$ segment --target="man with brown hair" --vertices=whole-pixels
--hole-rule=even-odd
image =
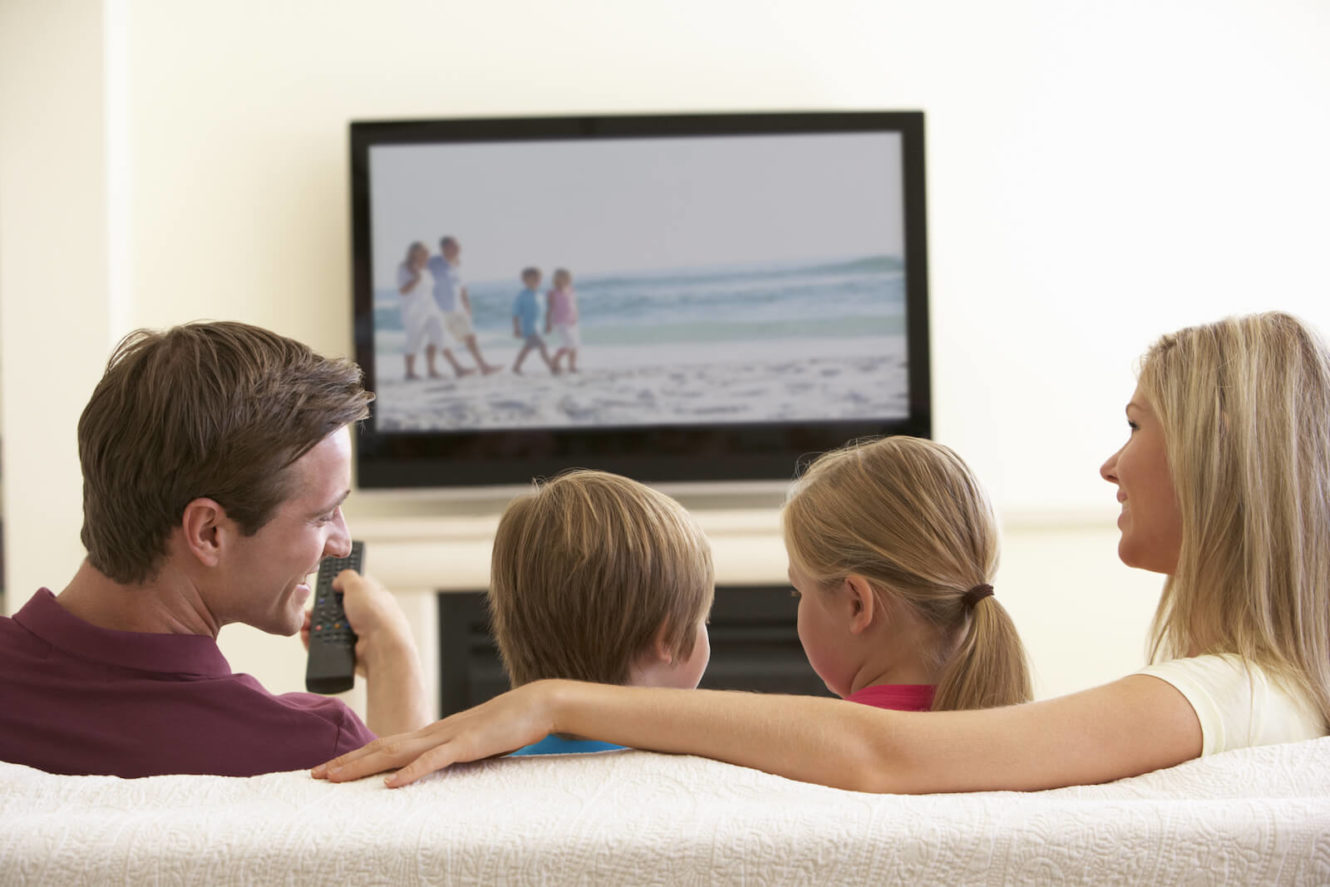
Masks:
[[[715,591],[709,543],[693,518],[672,498],[626,477],[599,471],[575,470],[541,484],[532,495],[516,498],[501,517],[494,543],[488,597],[494,632],[512,687],[541,679],[558,678],[626,685],[696,688],[710,658],[706,621]],[[544,754],[610,750],[616,746],[552,736],[514,754]]]
[[[339,700],[303,693],[271,695],[249,675],[234,674],[214,641],[222,625],[241,622],[278,635],[301,631],[311,575],[325,556],[346,556],[351,539],[340,507],[350,491],[350,426],[366,416],[371,395],[362,388],[360,369],[348,361],[325,359],[296,341],[241,323],[196,323],[157,332],[138,330],[120,343],[80,419],[78,433],[84,484],[83,541],[89,556],[58,597],[43,588],[11,619],[0,619],[0,759],[61,773],[139,776],[169,773],[240,775],[304,768],[374,738],[428,723],[418,655],[402,612],[378,584],[347,570],[338,579],[348,620],[358,635],[357,655],[368,682],[371,715],[369,728]]]

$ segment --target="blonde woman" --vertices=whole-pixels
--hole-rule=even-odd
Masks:
[[[641,748],[704,755],[815,783],[866,791],[917,792],[1035,789],[1101,782],[1154,770],[1225,749],[1325,736],[1330,711],[1330,353],[1310,329],[1287,314],[1271,313],[1228,319],[1164,336],[1145,356],[1137,388],[1126,407],[1130,438],[1100,469],[1121,502],[1119,556],[1127,564],[1167,575],[1153,631],[1155,665],[1107,685],[1060,698],[985,710],[917,713],[884,710],[823,699],[699,691],[677,692],[562,682],[534,683],[418,731],[382,739],[315,769],[315,775],[342,781],[400,766],[386,781],[401,786],[450,764],[510,750],[556,730]]]

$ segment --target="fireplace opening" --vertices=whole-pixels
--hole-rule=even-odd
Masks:
[[[711,659],[700,685],[704,688],[831,696],[806,659],[796,631],[797,602],[787,586],[717,586],[709,624]],[[440,707],[443,717],[478,704],[508,689],[508,682],[490,629],[484,591],[451,591],[438,593],[440,656]]]

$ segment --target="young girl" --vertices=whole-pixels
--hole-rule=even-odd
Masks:
[[[314,770],[341,781],[400,766],[386,782],[397,787],[450,764],[506,751],[558,730],[640,748],[708,756],[811,782],[858,790],[902,792],[1017,790],[1095,783],[1131,776],[1227,749],[1326,736],[1330,719],[1330,436],[1330,353],[1309,328],[1286,314],[1272,313],[1228,319],[1163,337],[1146,355],[1136,391],[1126,408],[1130,439],[1100,470],[1118,491],[1121,559],[1129,565],[1166,574],[1154,628],[1155,658],[1174,657],[1110,684],[1061,698],[977,711],[914,713],[845,705],[834,700],[701,691],[677,692],[557,681],[533,683],[413,733],[377,741]]]
[[[946,447],[918,438],[896,437],[851,445],[816,459],[793,488],[782,515],[791,582],[799,598],[798,631],[808,659],[829,689],[845,699],[883,708],[920,711],[983,708],[1029,701],[1031,688],[1023,646],[1009,616],[993,594],[991,579],[998,562],[997,526],[984,491],[962,460]]]
[[[576,294],[572,287],[572,275],[567,269],[559,268],[553,273],[552,280],[553,287],[547,294],[547,306],[545,330],[546,335],[554,334],[559,345],[553,357],[553,371],[558,372],[562,358],[568,357],[568,372],[577,372],[577,356],[580,345],[580,335],[578,329],[578,312]]]
[[[427,266],[430,253],[422,242],[414,242],[409,247],[404,261],[399,265],[397,276],[399,293],[402,297],[401,310],[406,337],[405,350],[405,378],[412,381],[419,378],[415,370],[415,360],[420,347],[424,345],[429,378],[440,378],[436,365],[436,352],[444,346],[443,319],[435,304],[432,294],[434,279]]]

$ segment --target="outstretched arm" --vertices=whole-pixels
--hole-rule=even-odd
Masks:
[[[343,605],[348,621],[358,637],[356,646],[357,668],[367,680],[367,727],[380,736],[415,730],[429,723],[432,715],[427,703],[421,663],[409,624],[395,598],[375,580],[346,569],[334,579],[333,587],[343,593]]]
[[[399,787],[452,764],[506,753],[557,731],[644,749],[701,755],[805,781],[852,790],[901,793],[1037,789],[1110,780],[1176,764],[1201,754],[1201,727],[1185,698],[1167,683],[1148,676],[1131,676],[1109,685],[1058,699],[983,711],[916,713],[888,711],[832,699],[716,691],[631,688],[562,681],[532,683],[413,733],[384,738],[314,769],[313,776],[342,781],[401,767],[385,781]]]

